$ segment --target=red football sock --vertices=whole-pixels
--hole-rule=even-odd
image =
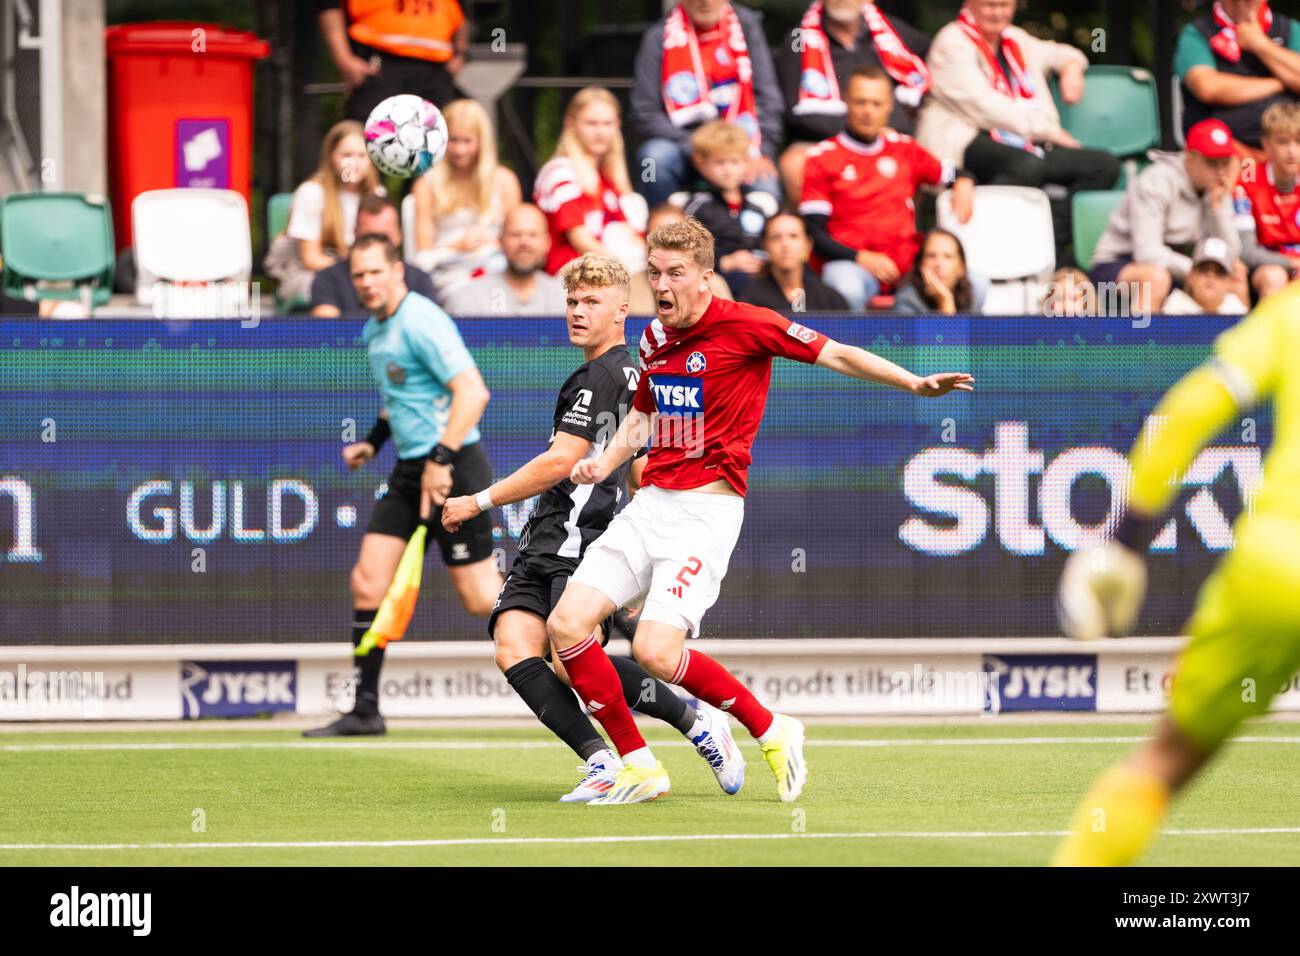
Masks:
[[[671,682],[683,687],[697,698],[733,715],[755,737],[759,737],[769,729],[773,720],[773,714],[761,705],[750,691],[723,666],[703,653],[683,649],[681,660]]]
[[[647,746],[627,705],[617,672],[594,634],[577,644],[557,652],[578,694],[604,728],[621,756]]]

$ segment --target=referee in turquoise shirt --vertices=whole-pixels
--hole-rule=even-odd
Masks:
[[[393,578],[406,543],[422,521],[429,525],[431,537],[437,540],[454,587],[467,612],[487,618],[503,583],[493,556],[492,521],[487,512],[463,523],[458,532],[446,532],[441,523],[441,508],[448,496],[470,494],[493,483],[490,466],[480,442],[478,423],[491,396],[453,321],[431,300],[407,289],[400,253],[386,236],[364,235],[356,240],[349,257],[350,274],[360,302],[372,315],[363,330],[370,368],[382,396],[382,412],[365,440],[348,445],[341,454],[352,470],[368,462],[391,435],[399,458],[371,517],[350,579],[353,605],[352,638],[355,647],[369,628]],[[382,735],[386,728],[378,707],[383,648],[375,648],[358,660],[355,709],[326,726],[304,732],[307,737]]]

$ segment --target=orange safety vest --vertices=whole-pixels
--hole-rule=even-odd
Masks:
[[[453,37],[465,20],[458,0],[347,0],[348,34],[356,42],[395,55],[443,63],[452,58],[455,52]]]

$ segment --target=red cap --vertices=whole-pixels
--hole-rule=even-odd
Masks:
[[[1212,159],[1227,157],[1236,153],[1231,132],[1225,123],[1216,119],[1208,119],[1199,122],[1192,126],[1186,135],[1186,149]]]

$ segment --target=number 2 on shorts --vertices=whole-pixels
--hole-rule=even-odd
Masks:
[[[701,570],[702,564],[701,560],[697,557],[692,556],[681,569],[675,580],[684,586],[688,586],[691,582],[685,578],[688,575],[694,576]]]

